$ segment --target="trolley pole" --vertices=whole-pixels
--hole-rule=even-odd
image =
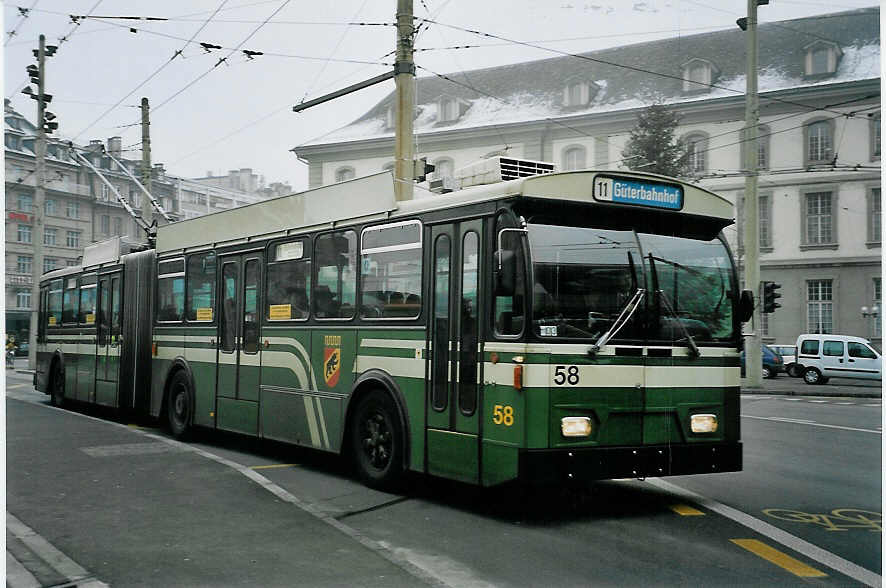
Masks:
[[[148,193],[152,193],[151,188],[151,161],[149,107],[149,102],[147,97],[143,97],[141,101],[142,154],[142,184]],[[152,215],[151,204],[148,198],[143,196],[141,210],[142,218],[149,226],[152,221]]]
[[[396,201],[412,200],[413,196],[413,188],[415,172],[413,134],[413,116],[415,104],[415,67],[413,59],[413,37],[414,29],[412,0],[398,0],[397,13],[397,48],[394,72],[397,100],[396,105],[394,187]]]
[[[752,388],[762,387],[762,326],[759,247],[759,212],[757,186],[758,175],[757,171],[758,105],[757,69],[758,65],[757,46],[757,4],[767,4],[768,0],[747,0],[747,66],[745,160],[746,174],[744,200],[744,265],[745,287],[755,292],[756,297],[752,323],[753,331],[745,340],[745,370],[748,386]]]
[[[46,48],[45,43],[45,36],[41,34],[39,38],[39,46],[37,52],[38,67],[37,124],[35,146],[35,188],[32,211],[33,215],[32,230],[33,257],[32,268],[33,281],[31,291],[31,309],[28,342],[28,363],[29,369],[36,370],[36,349],[39,320],[38,316],[40,293],[40,277],[43,272],[43,265],[44,255],[43,250],[44,228],[43,218],[45,195],[45,164],[46,153],[45,106],[46,102],[44,93]]]

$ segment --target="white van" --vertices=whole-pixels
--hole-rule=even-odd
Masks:
[[[803,334],[797,338],[797,360],[805,382],[809,384],[825,384],[831,377],[853,378],[876,380],[882,379],[882,362],[880,354],[873,348],[868,340],[859,337],[827,334]]]

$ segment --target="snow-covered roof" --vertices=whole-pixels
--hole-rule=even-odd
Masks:
[[[581,54],[495,67],[447,75],[459,84],[439,77],[419,77],[416,82],[416,115],[413,132],[420,134],[601,113],[644,107],[657,99],[669,103],[686,103],[740,95],[745,91],[746,68],[745,33],[735,29],[623,46]],[[761,93],[874,79],[880,78],[879,7],[872,7],[827,15],[763,24],[758,29],[759,55],[758,87]],[[302,147],[393,137],[393,129],[387,125],[387,111],[396,101],[393,92],[353,123],[306,143]],[[843,51],[833,75],[805,77],[805,57],[810,40],[829,40]],[[709,91],[684,92],[682,65],[699,58],[714,64],[715,76]],[[567,82],[577,76],[593,81],[599,89],[585,106],[564,106],[563,90]],[[458,120],[439,124],[437,115],[438,101],[441,95],[454,96],[470,104]]]

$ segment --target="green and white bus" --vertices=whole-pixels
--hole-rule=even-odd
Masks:
[[[696,186],[655,175],[631,172],[589,171],[538,174],[538,163],[499,158],[474,177],[515,177],[446,193],[417,192],[415,200],[396,202],[391,174],[378,174],[160,227],[153,251],[85,256],[83,266],[54,271],[43,277],[36,386],[59,404],[69,399],[106,405],[165,420],[175,436],[183,437],[194,427],[225,430],[351,456],[361,478],[372,486],[388,486],[410,470],[488,487],[515,480],[544,483],[734,471],[741,469],[739,390],[741,322],[749,316],[752,300],[739,290],[735,264],[721,230],[733,223],[732,203]]]

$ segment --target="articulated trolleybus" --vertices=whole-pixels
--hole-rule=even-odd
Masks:
[[[742,465],[739,423],[739,359],[742,320],[747,320],[752,300],[738,289],[735,264],[721,231],[734,221],[730,202],[698,187],[652,174],[600,171],[552,173],[551,165],[497,157],[468,169],[460,190],[439,194],[421,190],[413,201],[395,201],[391,174],[380,174],[159,227],[155,249],[127,253],[105,243],[85,251],[83,266],[49,272],[41,282],[37,387],[58,404],[72,399],[162,419],[179,438],[195,427],[224,430],[352,456],[360,477],[371,486],[388,486],[409,470],[486,486],[517,480],[545,483],[735,471]]]

